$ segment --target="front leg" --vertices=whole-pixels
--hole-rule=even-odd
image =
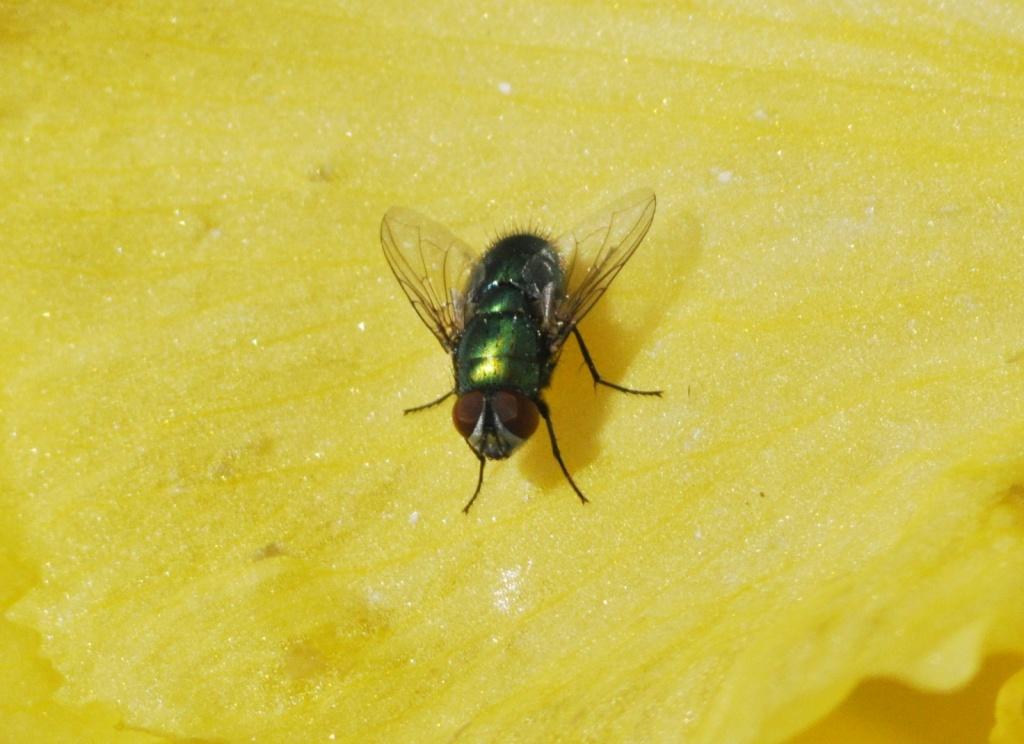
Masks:
[[[465,505],[462,510],[464,514],[468,515],[470,509],[480,493],[486,461],[485,457],[470,445],[470,448],[478,459],[479,463],[478,480],[473,494],[470,500]]]
[[[545,402],[539,398],[535,398],[534,402],[538,410],[546,425],[553,455],[568,482],[582,504],[587,504],[589,501],[576,484],[571,475],[562,458],[550,416],[550,412]]]
[[[454,394],[456,392],[454,388],[436,399],[425,404],[403,410],[403,414],[407,414],[427,409],[438,405]]]

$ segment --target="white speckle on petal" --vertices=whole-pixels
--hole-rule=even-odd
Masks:
[[[494,591],[495,605],[496,609],[505,614],[509,614],[514,611],[521,612],[523,608],[516,606],[522,587],[522,583],[533,562],[528,560],[525,572],[521,566],[515,566],[501,571],[500,586]]]

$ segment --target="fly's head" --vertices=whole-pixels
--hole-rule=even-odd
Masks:
[[[518,390],[497,390],[487,391],[471,390],[459,396],[453,408],[453,422],[456,428],[475,451],[489,459],[506,459],[537,429],[539,414],[536,403]]]

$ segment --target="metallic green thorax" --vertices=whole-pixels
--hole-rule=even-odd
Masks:
[[[466,291],[468,318],[454,355],[457,389],[460,394],[470,390],[517,389],[533,399],[548,384],[552,368],[549,342],[542,332],[540,297],[546,286],[552,285],[557,297],[563,290],[564,278],[554,250],[548,242],[535,235],[521,234],[504,238],[491,247],[477,265]]]

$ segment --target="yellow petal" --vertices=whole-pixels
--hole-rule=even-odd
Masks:
[[[967,683],[987,653],[1024,653],[1024,318],[1021,9],[982,1],[960,9],[911,4],[839,10],[808,3],[678,6],[627,3],[278,5],[15,5],[0,11],[0,189],[2,498],[5,687],[18,690],[0,709],[0,734],[58,741],[77,729],[97,741],[171,736],[229,740],[592,740],[781,741],[823,717],[862,681],[884,676],[936,692]],[[665,388],[661,401],[593,389],[576,348],[569,344],[547,396],[568,468],[593,503],[582,508],[555,465],[542,431],[508,462],[489,464],[482,494],[468,517],[458,512],[475,485],[476,462],[439,409],[403,418],[401,409],[435,398],[450,386],[449,361],[406,305],[376,243],[380,217],[394,202],[419,209],[477,245],[508,224],[542,224],[557,233],[615,196],[648,185],[660,195],[649,238],[581,329],[604,376],[627,385]],[[1001,693],[995,741],[1017,724],[1019,675]]]
[[[996,707],[996,725],[993,731],[992,740],[993,744],[1012,744],[1016,742],[1024,741],[1024,671],[1020,671],[1007,682],[999,694]]]

